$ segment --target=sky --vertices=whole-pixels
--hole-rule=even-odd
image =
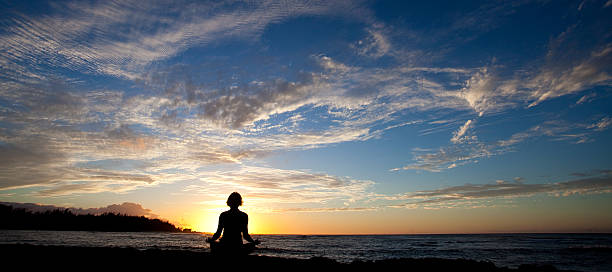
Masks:
[[[212,233],[230,192],[242,193],[251,233],[284,234],[375,234],[535,232],[612,232],[612,18],[612,1],[239,1],[4,1],[0,2],[0,202],[37,207],[69,207],[82,212],[115,211],[166,219],[177,226]]]

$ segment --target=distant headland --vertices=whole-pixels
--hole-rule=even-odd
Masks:
[[[193,232],[189,229],[181,229],[170,223],[159,219],[151,219],[144,216],[133,216],[115,213],[103,213],[98,215],[88,214],[76,214],[67,209],[58,209],[41,212],[35,212],[20,208],[15,208],[11,206],[0,204],[0,229],[27,230],[46,230],[69,231],[94,231],[117,232]]]

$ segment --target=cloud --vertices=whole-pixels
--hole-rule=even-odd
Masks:
[[[85,166],[85,162],[93,162],[100,160],[121,158],[126,159],[132,158],[139,159],[151,151],[144,150],[144,145],[147,141],[124,125],[118,129],[97,133],[85,133],[64,128],[52,129],[45,127],[28,128],[24,131],[17,131],[15,135],[7,134],[2,135],[0,147],[0,190],[6,190],[30,187],[38,187],[34,194],[50,196],[63,195],[72,193],[119,192],[123,192],[146,186],[157,184],[158,173],[147,172],[142,169],[103,169]]]
[[[51,92],[45,89],[50,86],[22,87],[1,93],[8,99],[27,105],[26,109],[19,108],[4,116],[4,121],[22,125],[3,130],[2,139],[7,148],[30,150],[19,155],[37,157],[33,159],[16,156],[10,159],[31,170],[18,173],[13,167],[5,166],[1,181],[2,189],[39,185],[46,186],[39,194],[47,196],[108,191],[120,193],[157,184],[168,171],[188,170],[184,175],[173,175],[171,180],[193,179],[197,168],[212,164],[240,163],[275,151],[316,148],[336,143],[352,141],[365,141],[379,136],[388,129],[396,126],[387,124],[412,124],[417,121],[405,120],[405,111],[424,112],[441,109],[461,110],[472,109],[480,113],[497,110],[513,103],[502,100],[507,83],[496,84],[488,71],[455,68],[417,67],[369,68],[350,66],[324,55],[311,57],[322,70],[318,72],[302,72],[296,81],[272,79],[242,86],[213,89],[195,87],[183,97],[173,92],[134,95],[128,96],[119,91],[103,90],[80,92],[62,89],[60,83],[50,85],[59,91]],[[434,153],[415,152],[415,163],[401,168],[440,171],[505,152],[501,147],[510,147],[528,138],[540,135],[556,135],[561,138],[584,139],[578,134],[561,136],[558,129],[549,133],[538,129],[495,143],[480,143],[468,132],[474,128],[475,119],[470,119],[455,132],[451,141],[459,146],[438,148]],[[75,167],[76,163],[106,159],[129,159],[153,161],[148,169],[140,170],[133,176],[117,170],[114,175],[98,175],[97,179],[80,167]],[[459,91],[444,83],[430,80],[423,77],[432,74],[466,78],[469,83]],[[304,129],[321,120],[329,120],[328,125],[318,125],[316,129]],[[602,119],[592,129],[606,128],[606,119]],[[313,111],[326,110],[327,114],[313,115]],[[45,158],[55,158],[48,161],[36,161]],[[374,129],[378,124],[387,129]],[[487,86],[497,86],[493,92]],[[180,125],[168,127],[168,122]]]
[[[544,136],[555,136],[559,135],[564,132],[568,131],[570,129],[569,124],[552,121],[547,121],[540,125],[536,125],[525,131],[513,134],[507,139],[498,141],[497,144],[501,147],[507,147],[515,145],[529,139],[533,139],[537,137]]]
[[[106,213],[116,213],[137,216],[142,216],[155,218],[158,215],[153,214],[150,209],[146,209],[141,206],[141,204],[135,203],[125,202],[121,204],[113,204],[103,208],[95,208],[85,209],[81,212],[84,213],[99,214]]]
[[[444,170],[453,168],[470,163],[476,163],[480,159],[503,154],[510,152],[515,151],[518,145],[526,141],[533,141],[545,137],[552,140],[572,142],[578,144],[589,141],[589,136],[596,131],[599,131],[606,128],[609,124],[607,117],[605,117],[593,124],[589,123],[570,123],[562,121],[547,121],[521,132],[515,133],[509,137],[501,140],[486,142],[479,141],[475,136],[464,136],[469,127],[474,124],[469,120],[454,133],[451,139],[453,145],[441,147],[436,150],[426,149],[415,149],[413,153],[414,155],[414,163],[402,167],[390,169],[390,171],[409,170],[420,170],[432,172],[440,172]]]
[[[455,132],[454,133],[452,139],[451,137],[451,142],[455,143],[459,143],[467,141],[475,137],[475,136],[470,137],[466,136],[464,138],[464,136],[467,132],[473,125],[472,120],[469,120]]]
[[[587,103],[593,101],[596,96],[596,94],[595,93],[591,93],[583,96],[575,103],[578,104],[582,104]]]
[[[309,213],[318,212],[356,212],[371,211],[375,211],[379,209],[375,207],[360,207],[350,208],[346,207],[344,208],[292,208],[278,209],[274,209],[273,212],[305,212]]]
[[[31,186],[38,184],[44,184],[52,182],[60,178],[63,174],[61,167],[65,166],[66,156],[63,152],[55,150],[49,147],[49,143],[42,139],[33,137],[25,141],[20,145],[7,143],[5,144],[0,144],[0,179],[0,189],[6,189]]]
[[[318,79],[309,75],[304,82],[289,82],[278,80],[268,83],[262,86],[250,86],[245,89],[236,89],[210,94],[211,99],[204,98],[202,103],[199,106],[201,116],[214,122],[218,122],[223,126],[227,126],[234,129],[239,129],[248,124],[261,120],[266,119],[271,115],[295,110],[305,104],[312,103],[309,98],[315,94],[321,88],[317,86]]]
[[[391,44],[387,36],[385,27],[381,24],[375,24],[375,25],[367,29],[366,28],[367,36],[365,39],[360,40],[353,46],[357,51],[359,55],[375,58],[381,57],[385,55],[391,51]]]
[[[321,56],[315,56],[313,57],[318,64],[326,70],[334,72],[340,72],[344,73],[349,72],[354,69],[342,63],[338,62],[334,60],[330,57],[323,55],[319,55]]]
[[[46,205],[31,203],[0,202],[0,204],[10,206],[14,208],[23,209],[34,212],[43,212],[55,210],[68,210],[73,213],[82,215],[86,214],[99,215],[105,213],[111,213],[135,216],[144,216],[150,218],[157,218],[158,216],[152,213],[151,209],[146,209],[141,206],[141,204],[135,203],[125,202],[121,204],[114,204],[98,208],[86,208],[62,207],[51,205]]]
[[[586,172],[578,172],[570,173],[571,176],[580,177],[585,177],[601,175],[612,175],[612,170],[608,169],[602,169],[598,170],[594,170]]]
[[[515,177],[512,179],[516,182],[520,182],[519,183],[524,181],[526,179],[522,177]]]
[[[248,84],[211,89],[197,89],[185,96],[173,92],[167,93],[169,101],[177,101],[177,105],[166,104],[166,113],[171,111],[172,115],[164,114],[161,119],[167,120],[170,115],[182,126],[194,116],[210,124],[209,130],[252,130],[256,125],[261,129],[267,127],[260,124],[267,122],[271,117],[290,119],[314,108],[327,107],[330,113],[343,111],[356,114],[345,116],[349,120],[355,120],[363,126],[381,119],[377,119],[367,122],[360,122],[367,119],[360,117],[371,112],[366,106],[375,104],[376,88],[357,89],[349,82],[363,74],[355,69],[324,55],[311,56],[315,63],[322,69],[322,73],[308,72],[300,72],[295,81],[289,81],[279,78]],[[176,114],[184,110],[190,110],[184,114]],[[155,79],[159,81],[171,81],[167,79]],[[193,115],[193,109],[197,109],[197,115]],[[271,125],[267,128],[276,128]]]
[[[520,80],[516,79],[505,80],[496,75],[487,67],[483,67],[472,75],[464,84],[464,86],[459,92],[451,94],[459,98],[464,99],[470,107],[481,117],[486,113],[495,113],[500,112],[508,108],[514,107],[520,102],[520,98],[525,94],[520,85]]]
[[[290,18],[305,15],[321,15],[346,10],[355,10],[350,7],[352,3],[317,1],[282,3],[267,1],[247,4],[222,2],[214,4],[182,3],[157,3],[143,6],[121,1],[103,1],[99,2],[73,2],[51,3],[48,8],[53,11],[36,17],[26,16],[18,12],[12,16],[13,22],[0,37],[0,49],[5,52],[0,59],[0,63],[10,64],[11,69],[2,69],[2,74],[17,81],[23,81],[19,78],[45,78],[47,75],[38,75],[36,71],[40,64],[53,66],[128,79],[137,79],[147,65],[155,61],[167,59],[191,47],[205,45],[229,38],[249,39],[258,36],[267,25]]]
[[[571,141],[575,143],[583,143],[588,141],[590,135],[597,131],[601,131],[607,128],[609,121],[607,116],[594,123],[571,123],[560,120],[554,121],[547,121],[532,127],[525,131],[513,134],[507,139],[498,141],[497,145],[501,147],[507,147],[512,146],[527,140],[534,139],[545,136],[549,137],[554,140]]]
[[[9,102],[0,106],[0,151],[0,190],[38,186],[38,195],[52,196],[110,191],[122,193],[166,182],[191,181],[201,178],[200,168],[207,166],[248,166],[254,159],[279,151],[318,148],[338,143],[373,139],[398,126],[445,123],[449,127],[467,119],[452,135],[453,146],[414,151],[414,163],[397,169],[441,171],[509,151],[523,141],[545,136],[561,140],[586,141],[590,132],[609,128],[609,116],[578,128],[574,125],[545,125],[520,132],[497,141],[480,142],[473,133],[478,119],[463,116],[456,120],[440,120],[442,113],[485,115],[536,103],[596,86],[609,86],[610,45],[589,46],[587,56],[570,54],[573,61],[560,63],[548,62],[520,73],[507,73],[502,65],[493,64],[482,67],[439,67],[423,60],[399,61],[401,50],[412,52],[412,48],[400,48],[390,28],[366,18],[368,24],[362,44],[355,45],[357,62],[341,55],[336,58],[317,51],[306,61],[313,65],[297,68],[295,74],[262,70],[243,84],[233,78],[208,79],[201,70],[216,70],[183,64],[166,68],[164,61],[189,50],[232,39],[251,43],[270,25],[301,16],[368,12],[353,8],[353,2],[275,2],[198,4],[180,5],[161,3],[144,6],[121,2],[106,1],[93,3],[73,2],[51,3],[52,12],[35,17],[10,13],[13,24],[5,24],[0,39],[0,50],[7,53],[0,56],[0,99]],[[81,82],[82,77],[71,72],[59,76],[50,71],[70,71],[125,80],[105,86],[127,85],[134,86],[123,90],[101,89]],[[117,166],[100,169],[86,164],[108,160],[139,161],[145,166],[128,171]],[[578,32],[579,28],[555,39],[550,43],[551,59],[563,55],[564,43]],[[457,30],[482,27],[478,32],[489,31],[475,16],[458,20],[451,28]],[[482,7],[474,13],[495,22],[494,13]],[[384,56],[390,57],[389,66],[367,63]],[[318,184],[325,178],[314,175],[304,180],[304,184]],[[220,181],[243,172],[213,173]],[[269,168],[253,172],[270,172],[291,177],[289,173]]]
[[[531,68],[520,69],[511,72],[509,77],[504,65],[494,64],[488,65],[481,68],[467,79],[460,91],[450,94],[462,99],[481,117],[486,113],[495,113],[522,105],[533,107],[547,100],[584,91],[599,86],[611,86],[612,80],[608,63],[612,62],[612,46],[606,42],[588,43],[579,42],[586,39],[585,35],[595,35],[603,30],[587,24],[577,24],[571,26],[550,42],[547,55],[536,63],[528,66],[535,66],[535,69]],[[581,97],[577,104],[583,103],[593,99],[595,93]]]
[[[77,97],[82,106],[58,110],[58,120],[50,120],[43,116],[49,112],[43,102],[27,111],[5,117],[5,121],[20,123],[22,125],[2,130],[1,138],[3,154],[0,158],[0,188],[4,190],[36,186],[34,194],[40,196],[53,196],[107,192],[122,193],[166,182],[192,179],[200,166],[214,164],[240,163],[245,160],[276,150],[311,148],[344,141],[365,140],[372,137],[369,129],[358,126],[336,127],[321,131],[287,131],[275,135],[257,136],[258,132],[249,133],[250,126],[243,131],[228,132],[225,128],[206,124],[207,118],[197,117],[187,118],[179,130],[173,130],[177,135],[169,136],[167,130],[153,114],[167,102],[164,98],[139,96],[125,97],[111,91],[97,92],[71,93],[67,97]],[[122,166],[117,165],[108,169],[97,169],[86,164],[106,160],[141,161],[147,167],[132,169],[113,169]],[[72,118],[72,112],[78,113],[83,109],[90,109],[95,119]],[[285,119],[292,124],[306,120],[298,114],[292,114]],[[169,176],[167,173],[179,170],[183,173]],[[286,88],[287,92],[293,92],[292,88]],[[286,98],[289,94],[280,94]]]
[[[167,160],[162,154],[175,156],[177,160],[187,160],[186,165],[225,163],[234,163],[276,150],[315,148],[339,142],[367,140],[381,135],[384,130],[373,129],[374,126],[390,123],[409,123],[413,121],[404,120],[406,111],[418,111],[423,112],[442,109],[460,110],[471,109],[481,115],[487,112],[496,112],[519,104],[532,94],[520,78],[505,80],[490,68],[472,69],[441,67],[399,66],[388,68],[368,68],[347,65],[324,55],[317,55],[313,58],[323,72],[301,72],[297,80],[290,81],[279,78],[256,81],[252,84],[214,88],[185,84],[184,97],[171,90],[163,94],[125,96],[122,92],[94,91],[83,94],[69,91],[48,92],[43,88],[18,93],[13,89],[4,96],[31,106],[28,111],[18,111],[5,119],[12,122],[28,122],[33,119],[49,126],[66,121],[76,125],[89,125],[93,122],[100,122],[108,126],[102,135],[97,132],[63,132],[57,134],[68,137],[66,142],[52,144],[67,146],[69,142],[75,148],[61,150],[70,157],[87,154],[97,160],[112,157]],[[487,145],[475,143],[462,151],[443,148],[436,154],[421,154],[415,157],[422,162],[408,167],[435,170],[451,168],[484,156],[489,156],[495,149]],[[475,136],[466,135],[474,125],[474,119],[470,119],[455,132],[451,141],[457,145],[471,139],[475,141]],[[311,121],[316,121],[333,116],[330,126],[319,126],[316,131],[302,129]],[[433,79],[440,74],[466,80],[460,89],[448,82]],[[375,39],[374,31],[383,32],[384,27],[374,26],[370,32],[379,49],[384,47],[384,39]],[[303,118],[306,113],[324,107],[331,116],[311,116]],[[302,126],[283,126],[291,121],[295,116],[302,116],[299,122]],[[99,8],[83,11],[110,17]],[[520,141],[523,136],[519,135],[507,140],[506,145]],[[606,50],[592,56],[607,56]],[[37,94],[44,94],[44,99],[37,98]],[[80,152],[76,151],[77,147],[85,148]],[[39,133],[49,133],[40,128]],[[166,137],[174,133],[177,137]],[[142,127],[137,133],[135,127]],[[601,127],[607,124],[602,120]]]
[[[492,184],[469,184],[419,192],[403,195],[401,199],[413,199],[418,201],[406,204],[419,206],[451,202],[474,201],[493,199],[502,199],[533,196],[539,194],[545,194],[557,196],[567,196],[575,194],[591,194],[612,193],[612,177],[608,176],[573,180],[564,182],[550,183],[530,184],[518,182],[507,182],[503,181]]]
[[[350,207],[346,207],[344,203],[353,203],[365,199],[371,194],[369,191],[374,182],[366,180],[358,180],[302,170],[288,170],[264,167],[242,166],[235,170],[217,171],[202,173],[199,177],[200,182],[195,183],[187,187],[184,191],[200,194],[204,193],[214,199],[224,199],[228,193],[238,190],[257,206],[275,210],[286,210],[289,206],[299,204],[302,208],[306,205],[314,205],[313,209],[304,209],[309,211],[320,210],[335,205],[340,205],[342,209],[354,209]],[[290,208],[294,211],[300,211],[300,209]]]
[[[608,45],[604,48],[599,50],[593,51],[589,57],[578,64],[568,67],[562,71],[556,68],[545,67],[524,86],[533,90],[530,96],[534,100],[528,107],[532,107],[546,100],[557,97],[582,91],[588,88],[600,85],[606,86],[610,86],[612,80],[612,76],[609,72],[608,65],[612,60],[612,46]]]
[[[49,183],[35,184],[39,187],[31,194],[39,197],[52,197],[76,194],[92,194],[106,192],[122,193],[149,186],[156,185],[155,175],[139,174],[134,174],[135,171],[106,171],[97,169],[75,168],[71,168],[65,170],[57,179]]]
[[[484,114],[484,111],[492,107],[493,103],[489,101],[494,94],[494,88],[493,83],[498,81],[489,74],[486,69],[483,69],[482,72],[476,74],[470,78],[471,79],[466,82],[466,86],[462,90],[459,96],[465,99],[472,108],[481,116]]]
[[[601,131],[607,129],[612,123],[612,118],[608,117],[604,117],[597,122],[587,127],[589,128],[596,129],[594,130]]]
[[[471,143],[473,144],[454,145],[440,148],[434,152],[427,150],[415,150],[414,159],[415,163],[398,168],[391,169],[391,171],[406,170],[422,170],[432,172],[438,172],[469,163],[477,162],[478,159],[496,155],[499,151],[486,144],[480,143]]]
[[[187,125],[195,121],[201,126],[202,120],[211,126],[205,128],[210,132],[232,130],[232,134],[238,135],[237,131],[263,133],[272,132],[277,133],[297,133],[304,141],[304,146],[317,146],[326,142],[333,143],[333,139],[314,143],[306,139],[324,139],[320,137],[305,137],[312,134],[331,135],[338,130],[361,132],[375,123],[393,121],[393,115],[407,108],[426,109],[445,103],[417,97],[421,95],[413,89],[414,79],[410,79],[411,74],[424,71],[435,73],[443,73],[466,72],[459,69],[442,69],[430,71],[426,68],[412,69],[371,70],[351,67],[324,55],[312,56],[316,63],[323,69],[324,73],[300,73],[300,81],[286,81],[278,79],[215,90],[196,90],[190,98],[178,97],[183,105],[198,109],[197,116],[186,115],[173,113],[174,122],[179,123],[181,129],[188,129]],[[294,116],[304,116],[305,113],[321,107],[328,110],[337,126],[321,127],[320,131],[301,133],[299,127],[295,125],[290,131],[283,124],[289,122]],[[167,99],[172,100],[178,98],[173,94]],[[329,116],[320,115],[315,118],[329,118]],[[301,118],[302,122],[307,122],[314,118],[309,119]],[[275,124],[269,123],[273,117]]]

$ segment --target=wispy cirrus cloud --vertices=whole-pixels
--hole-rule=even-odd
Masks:
[[[590,128],[597,130],[598,131],[599,131],[607,129],[612,123],[612,118],[608,117],[603,117],[598,121],[587,127]]]
[[[468,128],[471,124],[470,119],[454,133],[451,139],[453,145],[441,147],[437,150],[419,148],[414,151],[414,159],[415,163],[407,165],[403,167],[390,169],[390,171],[407,170],[422,170],[432,172],[438,172],[469,163],[474,163],[481,159],[502,154],[516,150],[518,144],[527,141],[531,141],[543,138],[556,141],[565,141],[577,144],[588,142],[591,135],[597,131],[601,131],[600,127],[607,128],[606,124],[608,119],[605,117],[593,123],[572,123],[560,121],[548,121],[530,128],[524,131],[513,134],[508,138],[490,142],[479,141],[475,136],[463,136]]]
[[[271,211],[276,212],[305,212],[309,213],[318,212],[354,212],[375,211],[380,209],[376,207],[341,207],[339,208],[293,208],[275,209]]]
[[[557,97],[582,91],[588,88],[599,85],[608,86],[612,85],[612,74],[610,74],[609,64],[612,60],[612,45],[607,45],[603,48],[594,50],[587,58],[582,61],[563,70],[546,66],[536,75],[529,80],[525,86],[533,90],[530,96],[534,101],[528,105],[530,107],[535,106],[543,101]]]
[[[137,80],[149,63],[171,57],[191,47],[204,45],[228,38],[251,38],[259,35],[267,25],[292,17],[307,15],[325,14],[345,10],[351,3],[333,2],[306,2],[296,1],[291,3],[271,1],[252,3],[222,2],[216,3],[157,3],[145,6],[123,1],[81,2],[49,3],[50,14],[34,17],[24,15],[16,16],[12,19],[12,24],[0,37],[0,47],[4,53],[0,59],[0,63],[10,64],[11,69],[0,70],[3,77],[18,81],[24,78],[35,80],[47,77],[48,73],[39,74],[39,63],[67,69],[78,68],[79,71]]]
[[[496,150],[490,146],[483,143],[472,143],[474,144],[456,145],[442,147],[436,150],[420,149],[415,151],[414,159],[415,163],[404,166],[400,168],[396,168],[390,169],[390,171],[409,170],[420,170],[432,172],[439,172],[469,163],[477,162],[480,159],[495,155],[501,151]]]
[[[471,119],[467,121],[466,121],[464,125],[460,127],[457,131],[453,133],[453,137],[451,138],[451,142],[456,143],[460,143],[466,141],[470,139],[474,139],[475,136],[469,137],[465,135],[473,124]]]
[[[297,204],[302,205],[309,204],[318,206],[337,205],[341,207],[366,198],[370,195],[370,187],[375,183],[367,180],[358,180],[302,170],[288,170],[265,167],[242,166],[234,170],[208,172],[200,175],[201,181],[185,188],[185,192],[204,192],[208,195],[216,196],[221,199],[226,198],[226,192],[239,189],[254,202],[265,203],[262,207],[273,206],[277,208],[288,205]]]
[[[522,106],[533,107],[547,100],[583,91],[598,86],[610,87],[612,83],[612,77],[608,63],[612,60],[612,48],[609,43],[599,44],[583,49],[590,54],[581,54],[575,53],[575,49],[570,49],[571,41],[579,38],[582,34],[576,34],[575,28],[571,28],[558,36],[549,46],[549,52],[537,69],[525,69],[529,72],[522,71],[511,76],[500,76],[495,67],[485,67],[475,74],[465,83],[465,87],[457,95],[465,99],[473,109],[480,117],[486,112],[496,112],[513,107]],[[592,97],[583,97],[579,104],[583,102]]]
[[[387,54],[392,50],[392,46],[387,36],[386,32],[388,32],[387,27],[379,23],[380,24],[374,24],[371,28],[366,29],[367,35],[364,39],[357,41],[353,46],[356,50],[358,54],[364,56],[368,57],[377,58],[381,57]]]
[[[449,203],[455,203],[479,201],[485,201],[497,199],[510,199],[520,197],[528,197],[541,194],[556,196],[567,196],[575,194],[599,194],[612,192],[612,178],[608,175],[604,176],[573,180],[563,182],[549,183],[537,183],[531,184],[520,182],[509,182],[500,180],[494,184],[467,184],[458,186],[454,186],[433,190],[423,191],[396,196],[391,198],[395,200],[414,200],[413,202],[397,205],[393,207],[404,207],[413,208],[426,206],[445,205]]]

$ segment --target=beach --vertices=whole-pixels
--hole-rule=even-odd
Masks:
[[[521,265],[514,269],[495,266],[492,262],[461,259],[424,258],[404,258],[369,261],[362,261],[356,260],[349,263],[343,263],[323,257],[315,257],[304,259],[251,255],[230,257],[215,255],[209,252],[202,252],[186,250],[153,249],[139,250],[134,248],[100,247],[45,246],[25,244],[1,244],[0,250],[5,266],[12,265],[22,269],[35,268],[56,269],[77,269],[81,270],[120,269],[170,269],[200,267],[204,270],[215,268],[224,269],[245,268],[262,269],[317,269],[321,268],[332,269],[383,269],[400,268],[411,271],[569,271],[567,270],[557,270],[554,266],[529,264]]]

